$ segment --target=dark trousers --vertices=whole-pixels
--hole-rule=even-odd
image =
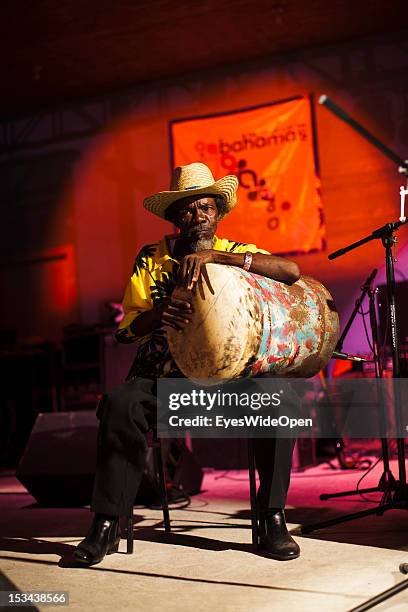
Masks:
[[[91,507],[91,511],[116,516],[127,515],[132,507],[143,475],[147,447],[145,434],[155,425],[156,413],[156,380],[137,378],[126,382],[104,397],[98,408],[97,415],[100,421],[98,433],[97,463]],[[255,458],[260,480],[260,486],[258,497],[261,509],[284,508],[289,485],[293,451],[295,439],[287,439],[263,438],[254,440]]]

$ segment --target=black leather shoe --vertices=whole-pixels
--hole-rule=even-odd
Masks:
[[[99,563],[105,556],[118,551],[120,536],[119,519],[115,517],[108,517],[96,514],[94,518],[89,532],[85,539],[78,545],[73,554],[74,560],[78,563],[88,566]]]
[[[284,561],[298,558],[300,554],[300,549],[298,545],[289,533],[286,524],[283,509],[275,512],[266,512],[261,514],[259,525],[260,545],[261,549],[270,557],[277,560]]]

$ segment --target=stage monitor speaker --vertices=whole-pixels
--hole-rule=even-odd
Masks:
[[[37,418],[30,437],[17,469],[17,477],[41,506],[75,507],[90,504],[96,461],[97,433],[98,421],[94,411],[72,411],[56,413],[40,413]]]
[[[30,437],[17,469],[17,477],[41,506],[61,507],[76,507],[90,504],[96,464],[97,434],[98,422],[94,411],[71,411],[56,413],[40,413],[37,418]],[[162,443],[167,475],[174,486],[190,495],[199,492],[203,477],[203,471],[183,442],[179,440],[164,440]],[[136,503],[157,503],[158,488],[156,483],[152,449],[149,449],[144,476],[137,497]]]

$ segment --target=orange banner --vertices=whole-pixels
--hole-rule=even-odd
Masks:
[[[172,121],[170,125],[173,165],[177,166],[199,161],[206,163],[211,169],[216,180],[228,174],[234,174],[239,178],[238,205],[219,225],[218,235],[236,241],[253,243],[274,253],[285,254],[316,252],[325,248],[325,232],[319,181],[314,150],[314,138],[310,98],[302,97],[263,106],[215,115]]]

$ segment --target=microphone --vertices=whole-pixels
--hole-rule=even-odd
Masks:
[[[361,290],[368,289],[369,289],[376,275],[377,275],[378,269],[374,268],[371,273],[361,288]]]
[[[332,358],[342,360],[346,360],[354,362],[360,362],[373,363],[373,360],[370,360],[362,357],[351,355],[348,354],[341,351],[334,351],[332,354]]]
[[[339,106],[332,101],[326,94],[321,94],[318,100],[318,103],[326,107],[339,118],[351,126],[356,131],[360,134],[385,155],[398,165],[401,173],[406,173],[408,168],[408,164],[407,160],[404,160],[398,156],[390,149],[386,146],[377,138],[350,116]]]
[[[349,115],[340,107],[329,99],[327,95],[323,94],[318,98],[318,103],[325,106],[340,118],[345,121],[349,123],[353,121]]]

